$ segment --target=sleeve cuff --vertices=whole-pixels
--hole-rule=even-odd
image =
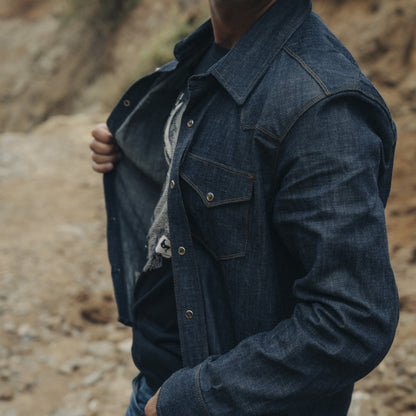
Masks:
[[[157,416],[193,416],[198,415],[211,416],[205,405],[201,392],[199,384],[199,376],[201,368],[201,364],[194,368],[185,368],[176,372],[163,384],[159,393],[157,404]]]

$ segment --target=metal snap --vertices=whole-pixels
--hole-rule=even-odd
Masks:
[[[130,100],[126,99],[123,100],[123,104],[125,107],[129,107],[131,104]]]
[[[179,255],[183,256],[184,254],[185,256],[186,251],[187,250],[183,247],[179,247],[178,251]]]
[[[206,198],[208,202],[212,202],[214,199],[214,194],[211,192],[209,192],[206,196]]]
[[[173,180],[171,180],[170,184],[170,188],[173,189],[174,189],[175,185],[175,181]]]
[[[192,319],[194,314],[192,310],[187,310],[185,313],[185,317],[188,319]]]
[[[187,122],[187,126],[190,128],[193,127],[194,123],[194,120],[190,120]]]

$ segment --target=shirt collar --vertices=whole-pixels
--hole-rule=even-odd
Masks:
[[[243,104],[254,87],[270,66],[276,56],[291,36],[303,22],[311,12],[311,0],[279,0],[267,10],[236,44],[225,57],[215,64],[209,71],[228,92],[239,105]],[[209,19],[194,32],[175,46],[174,54],[178,61],[193,59],[200,56],[213,41],[213,28]]]

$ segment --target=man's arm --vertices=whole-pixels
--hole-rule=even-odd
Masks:
[[[247,416],[275,414],[310,405],[350,386],[374,368],[386,354],[393,340],[398,318],[398,296],[389,260],[384,213],[385,192],[379,189],[388,187],[395,134],[386,115],[379,106],[346,96],[337,98],[329,98],[314,106],[298,120],[286,138],[280,151],[277,177],[280,181],[275,200],[273,219],[275,231],[282,240],[293,258],[305,273],[293,283],[296,305],[290,318],[281,322],[271,331],[257,334],[244,340],[228,353],[220,356],[210,357],[195,368],[185,368],[172,375],[161,388],[157,403],[158,416],[233,415]]]
[[[115,163],[119,161],[121,157],[121,153],[113,137],[106,124],[102,123],[95,126],[91,133],[93,138],[90,144],[92,164],[92,169],[99,173],[107,173],[114,169]]]

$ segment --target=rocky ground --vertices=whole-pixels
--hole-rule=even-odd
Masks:
[[[121,414],[128,401],[130,379],[134,373],[129,357],[130,331],[117,324],[105,250],[105,234],[104,211],[100,177],[89,168],[88,157],[89,129],[102,117],[92,118],[75,116],[66,118],[56,117],[29,134],[4,134],[0,136],[0,220],[1,226],[0,249],[0,416],[51,415],[59,416],[110,415]]]
[[[55,116],[27,133],[7,132],[0,134],[0,416],[107,416],[122,415],[129,400],[130,380],[135,373],[130,357],[130,331],[117,323],[106,252],[104,206],[100,176],[90,170],[88,146],[92,125],[105,119],[105,115],[89,111],[87,115]],[[316,0],[316,7],[351,49],[368,75],[372,77],[392,108],[399,128],[399,136],[392,192],[387,211],[387,220],[392,259],[401,297],[401,318],[395,342],[385,361],[371,374],[357,384],[350,416],[416,416],[416,137],[416,66],[415,31],[416,5],[414,0],[380,0],[362,1]],[[14,83],[11,75],[19,73],[17,65],[5,65],[8,79],[0,70],[0,87],[5,84],[7,94],[0,88],[1,117],[5,118],[6,102],[16,107],[18,95],[31,87],[26,76],[24,86]],[[7,28],[19,28],[17,17],[9,11],[10,2],[0,0],[0,18],[7,15],[9,26],[0,24],[0,38]],[[31,37],[26,31],[19,41],[16,30],[8,31],[17,34],[8,51],[14,59]],[[50,58],[52,72],[42,74],[53,77],[58,57],[52,59],[52,49],[39,64]],[[35,9],[25,17],[41,30],[36,19],[41,9]],[[123,41],[135,29],[125,26],[119,35]],[[53,32],[52,23],[41,31],[43,36]],[[20,0],[14,3],[23,6],[37,2]],[[55,3],[44,0],[44,8]],[[39,44],[29,50],[35,55]],[[48,14],[45,19],[50,22],[54,14]],[[154,2],[142,0],[150,8]],[[30,61],[24,60],[24,67],[30,67]],[[36,99],[36,92],[32,91],[29,96]],[[60,91],[58,95],[65,97],[65,91]]]

